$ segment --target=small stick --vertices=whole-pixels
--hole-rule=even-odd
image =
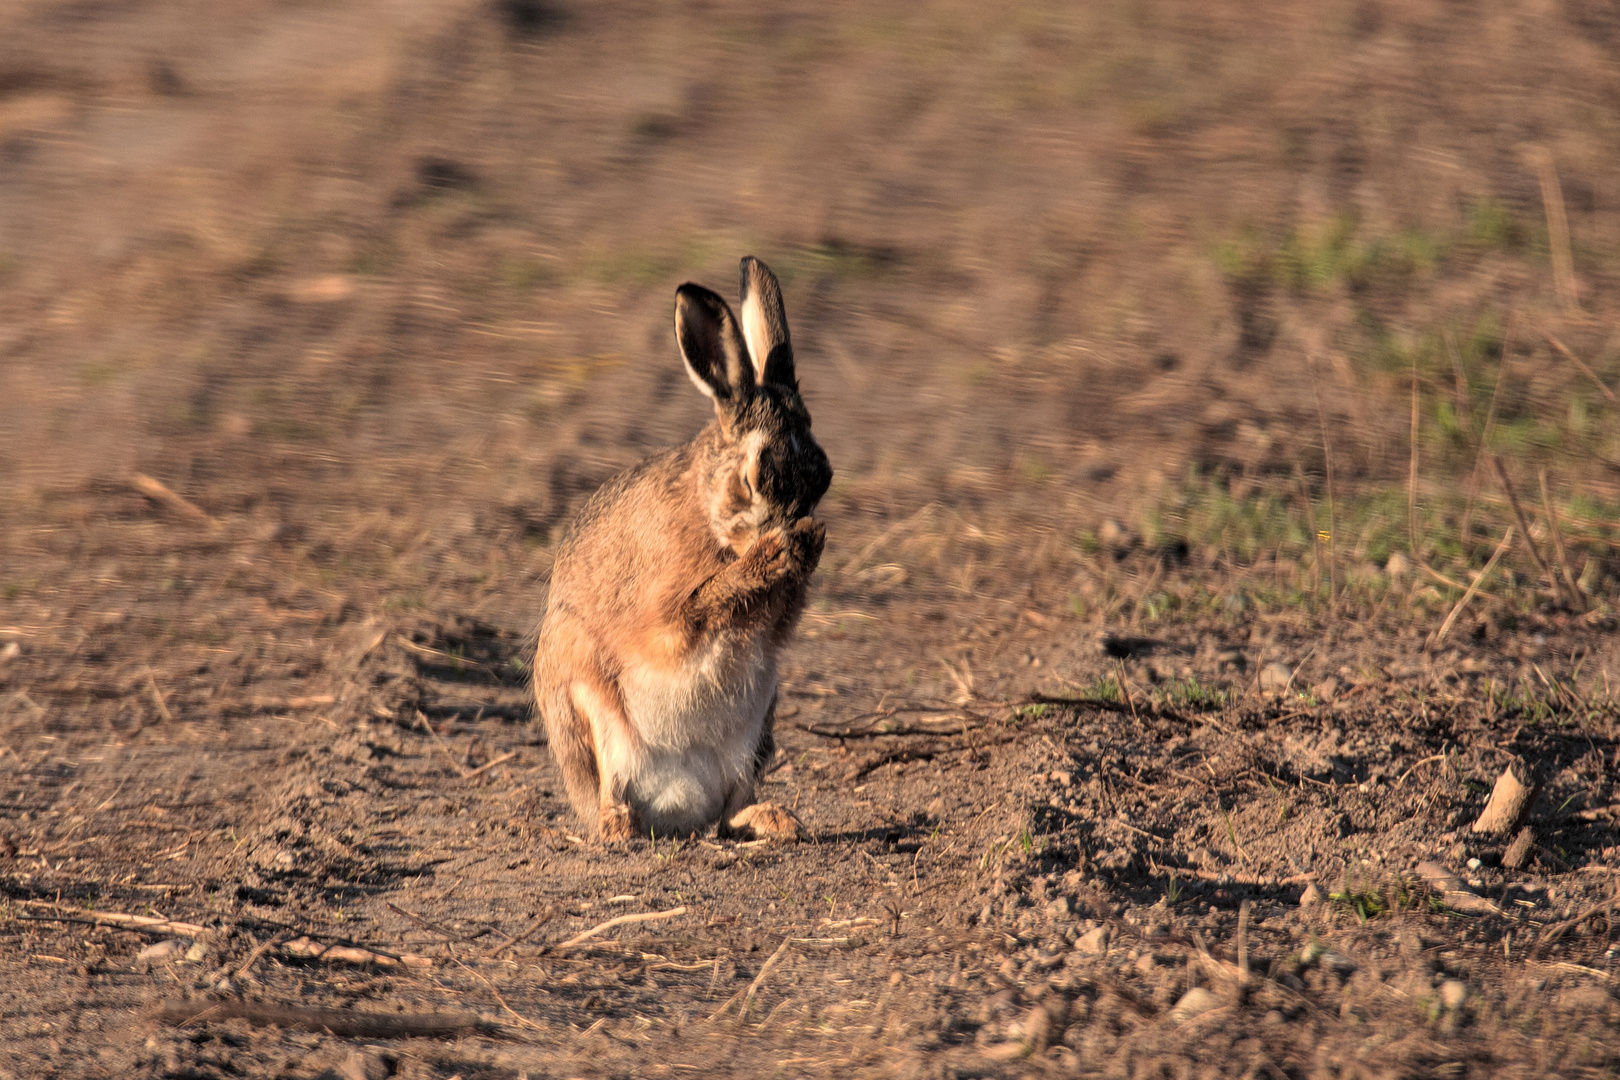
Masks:
[[[1460,528],[1460,535],[1465,551],[1471,551],[1470,527],[1477,497],[1479,492],[1479,478],[1481,467],[1489,449],[1499,397],[1507,372],[1511,334],[1517,315],[1516,311],[1511,314],[1504,330],[1498,372],[1476,454],[1476,459],[1469,477],[1467,498]]]
[[[502,1008],[524,1026],[537,1031],[545,1031],[543,1027],[520,1014],[508,1004],[495,986],[486,978],[457,959],[456,964],[485,984]]]
[[[746,1021],[757,992],[762,984],[766,976],[788,949],[791,943],[789,939],[784,938],[779,947],[762,966],[747,991],[739,1011],[739,1021]]]
[[[434,961],[430,958],[409,954],[400,954],[397,958],[364,948],[318,944],[305,936],[286,943],[282,948],[284,952],[296,958],[313,960],[345,962],[359,964],[372,964],[382,967],[426,968],[433,966]]]
[[[130,479],[131,485],[142,494],[177,511],[184,516],[211,527],[219,524],[197,506],[154,478],[142,473],[134,473]]]
[[[1312,386],[1317,408],[1323,448],[1328,516],[1329,516],[1327,541],[1330,594],[1330,606],[1336,601],[1337,594],[1335,482],[1333,456],[1326,418],[1325,408],[1316,375],[1316,360],[1313,354],[1309,359]]]
[[[1553,925],[1542,932],[1538,939],[1534,956],[1538,955],[1543,945],[1553,943],[1567,931],[1577,926],[1582,922],[1594,916],[1612,911],[1620,904],[1620,894],[1589,909],[1572,918]]]
[[[1574,310],[1578,307],[1576,281],[1574,272],[1569,228],[1563,196],[1552,153],[1543,146],[1529,146],[1526,155],[1537,172],[1549,234],[1549,243],[1555,288],[1566,310]]]
[[[484,954],[484,959],[491,960],[496,958],[507,949],[515,946],[529,939],[555,916],[556,910],[552,908],[534,920],[530,927],[516,937],[507,939]]]
[[[1477,592],[1498,561],[1511,545],[1513,537],[1513,527],[1509,526],[1493,554],[1445,619],[1433,640],[1433,644],[1437,646],[1446,637],[1460,613]]]
[[[1419,466],[1419,396],[1416,357],[1414,352],[1412,364],[1411,393],[1409,474],[1408,479],[1408,511],[1409,549],[1414,562],[1421,563],[1422,559],[1419,551],[1417,535],[1416,491]]]
[[[1543,508],[1548,520],[1552,540],[1562,576],[1572,599],[1578,600],[1584,595],[1571,574],[1569,561],[1563,540],[1557,516],[1554,512],[1549,493],[1545,467],[1538,470],[1538,479]]]
[[[468,940],[465,936],[454,932],[422,916],[402,908],[391,902],[385,902],[385,906],[390,910],[422,928],[457,941],[464,941]]]
[[[471,778],[508,761],[518,756],[517,751],[511,751],[464,773],[464,778]]]
[[[1491,459],[1495,470],[1506,494],[1534,559],[1554,589],[1561,592],[1561,584],[1533,541],[1526,516],[1511,484],[1500,456],[1492,454]]]
[[[1237,931],[1237,947],[1240,984],[1246,985],[1250,978],[1250,968],[1248,942],[1248,934],[1252,903],[1246,897],[1241,903]]]
[[[1620,399],[1599,378],[1594,371],[1557,338],[1543,328],[1538,328],[1554,349],[1576,365],[1594,384],[1611,403],[1618,403]]]
[[[664,912],[650,912],[622,915],[603,922],[564,942],[550,947],[554,951],[569,949],[607,930],[618,926],[660,920],[675,917],[686,913],[688,908],[684,905]]]
[[[418,708],[416,715],[419,725],[429,733],[435,743],[444,754],[451,766],[461,777],[466,778],[468,774],[466,770],[456,762],[454,757],[442,739],[434,729],[423,712]]]
[[[280,944],[284,943],[284,939],[273,936],[253,949],[243,963],[237,968],[232,977],[240,980],[262,956],[266,952]]]
[[[200,925],[163,918],[119,913],[87,911],[72,917],[28,916],[16,916],[27,921],[78,922],[109,926],[148,933],[195,937],[207,933],[207,928]]]
[[[155,680],[155,675],[149,666],[146,671],[149,688],[154,701],[164,722],[173,723],[173,717]]]

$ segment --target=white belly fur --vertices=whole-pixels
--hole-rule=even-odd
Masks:
[[[638,813],[644,828],[659,836],[698,832],[719,818],[728,794],[751,779],[762,723],[777,686],[775,663],[762,634],[746,641],[718,641],[677,670],[629,668],[621,673],[620,687],[629,721],[642,739],[639,754],[621,749],[603,764],[609,776],[625,781],[625,798]]]

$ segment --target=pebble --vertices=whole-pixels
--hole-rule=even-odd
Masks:
[[[1173,1022],[1180,1023],[1193,1018],[1219,1006],[1222,1000],[1213,992],[1202,987],[1194,987],[1186,992],[1168,1014]]]
[[[1106,953],[1111,936],[1111,928],[1106,924],[1102,924],[1084,934],[1075,941],[1075,950],[1081,954],[1094,956]]]
[[[1261,689],[1281,691],[1287,687],[1293,678],[1295,672],[1288,666],[1276,661],[1272,661],[1263,666],[1260,672],[1259,681]]]
[[[1452,979],[1442,982],[1439,988],[1439,998],[1442,1005],[1447,1011],[1455,1011],[1461,1008],[1468,998],[1468,987],[1466,983],[1460,980]]]
[[[1324,899],[1323,892],[1312,882],[1307,886],[1300,898],[1299,903],[1301,907],[1309,907],[1322,903]]]

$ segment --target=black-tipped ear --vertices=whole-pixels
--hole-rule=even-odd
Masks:
[[[676,294],[675,317],[676,336],[688,374],[698,389],[715,401],[717,409],[734,408],[744,404],[755,391],[755,375],[749,362],[746,344],[729,307],[719,295],[699,285],[688,283],[679,287]]]
[[[758,382],[798,389],[791,343],[778,279],[765,264],[750,255],[740,261],[740,297],[742,329]]]

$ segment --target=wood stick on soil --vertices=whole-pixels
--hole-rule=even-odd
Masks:
[[[1511,764],[1498,778],[1485,807],[1470,830],[1477,834],[1506,835],[1515,832],[1522,826],[1539,791],[1539,784],[1521,779],[1517,774],[1518,769]]]
[[[790,939],[784,938],[778,948],[764,963],[749,987],[739,1010],[739,1017],[740,1021],[746,1022],[756,995],[767,975],[787,951],[791,943]]]
[[[196,505],[151,476],[141,473],[135,473],[130,478],[131,485],[143,495],[174,510],[193,521],[213,527],[218,523]]]
[[[1571,573],[1569,561],[1557,515],[1554,510],[1550,498],[1545,467],[1538,470],[1538,482],[1543,508],[1548,520],[1551,537],[1562,577],[1572,599],[1576,601],[1580,609],[1584,610],[1584,594]]]
[[[623,925],[662,920],[685,914],[688,909],[685,905],[662,912],[650,912],[622,915],[603,922],[563,942],[550,947],[550,951],[559,951],[571,948],[609,929]]]
[[[263,1002],[197,999],[164,1003],[155,1016],[163,1024],[179,1027],[195,1022],[241,1019],[251,1024],[329,1033],[339,1037],[362,1038],[450,1038],[472,1034],[499,1037],[505,1035],[500,1026],[466,1014],[384,1014],[350,1010],[292,1007]]]
[[[1555,288],[1565,309],[1570,312],[1578,308],[1577,285],[1574,272],[1569,228],[1565,205],[1553,155],[1545,146],[1532,145],[1524,148],[1525,156],[1537,173],[1549,234],[1549,244]]]
[[[1574,363],[1594,384],[1611,403],[1620,403],[1620,400],[1595,373],[1591,368],[1582,361],[1562,342],[1543,328],[1538,328],[1552,347],[1567,359]]]
[[[1563,591],[1562,582],[1554,573],[1534,542],[1526,516],[1509,479],[1504,464],[1499,456],[1492,454],[1491,460],[1500,482],[1513,510],[1528,547],[1535,561],[1555,591]]]
[[[428,720],[424,713],[418,708],[416,715],[419,726],[425,729],[438,747],[444,754],[453,769],[463,778],[467,777],[468,773],[462,766],[458,764],[446,745]]]
[[[1503,334],[1498,371],[1477,448],[1475,461],[1469,475],[1464,511],[1459,528],[1459,534],[1465,552],[1472,550],[1470,531],[1475,505],[1479,492],[1481,469],[1489,450],[1500,394],[1508,368],[1509,346],[1517,315],[1515,310],[1510,315]]]
[[[284,944],[282,950],[286,955],[299,959],[374,965],[380,967],[400,967],[410,969],[430,968],[435,964],[431,958],[410,954],[401,954],[394,956],[359,947],[320,944],[307,937],[300,937]]]
[[[510,751],[491,760],[482,765],[465,772],[464,777],[469,778],[479,775],[518,756],[517,751]]]
[[[1450,631],[1457,618],[1478,591],[1498,561],[1511,545],[1513,537],[1513,526],[1509,526],[1493,554],[1449,613],[1434,637],[1433,644],[1437,647]]]
[[[208,930],[204,926],[165,918],[108,912],[79,911],[70,916],[55,917],[35,916],[21,917],[31,921],[51,921],[85,923],[160,935],[195,937],[203,935]]]
[[[1462,881],[1442,864],[1429,860],[1420,863],[1416,869],[1419,876],[1433,889],[1440,894],[1444,903],[1454,910],[1467,914],[1500,914],[1500,908],[1466,887]]]
[[[173,717],[156,682],[154,673],[148,666],[146,673],[148,683],[152,697],[162,718],[165,723],[173,723]]]
[[[556,909],[550,909],[536,918],[527,929],[515,937],[510,938],[491,949],[484,954],[484,959],[493,960],[506,950],[528,940],[554,917],[556,913]]]
[[[1330,606],[1337,601],[1336,526],[1335,471],[1325,407],[1316,373],[1316,358],[1313,354],[1308,359],[1323,448],[1328,517],[1327,544],[1330,595]]]
[[[1416,491],[1419,466],[1419,389],[1416,356],[1414,352],[1412,364],[1411,387],[1409,476],[1407,488],[1408,506],[1409,551],[1415,564],[1421,564],[1423,560],[1419,550],[1417,535]]]

